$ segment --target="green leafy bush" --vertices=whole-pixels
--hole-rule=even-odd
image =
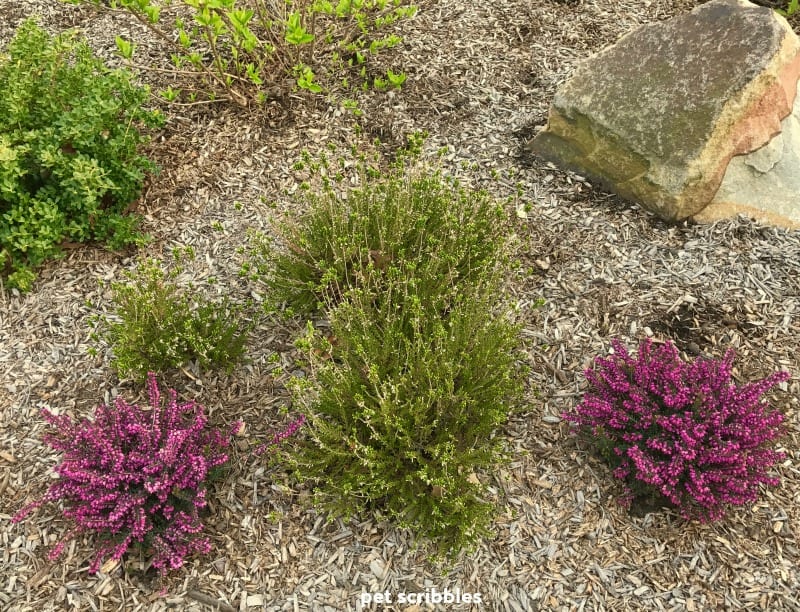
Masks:
[[[113,364],[120,376],[129,376],[143,380],[149,371],[161,372],[180,367],[196,359],[201,368],[223,367],[230,371],[236,363],[242,360],[246,349],[247,331],[240,328],[241,309],[233,306],[226,298],[217,303],[209,301],[191,287],[183,289],[175,281],[184,269],[180,262],[165,272],[154,259],[138,264],[136,271],[125,273],[129,282],[113,283],[112,287],[117,321],[105,320],[105,335],[114,353]]]
[[[35,277],[33,270],[48,258],[58,256],[62,242],[103,241],[113,249],[144,240],[136,230],[138,219],[127,214],[128,207],[140,194],[145,174],[156,167],[136,150],[144,139],[139,129],[161,125],[162,118],[157,112],[143,109],[149,91],[134,85],[128,72],[108,69],[73,32],[52,38],[31,20],[24,22],[0,59],[0,270],[11,285],[27,291]]]
[[[265,283],[273,299],[288,303],[295,312],[308,313],[336,304],[347,289],[363,284],[369,275],[383,275],[390,266],[404,268],[426,286],[419,295],[436,296],[455,286],[473,283],[492,273],[503,253],[505,217],[502,207],[493,202],[486,192],[468,190],[438,172],[407,172],[401,163],[378,181],[364,170],[361,177],[363,188],[350,191],[346,198],[341,195],[341,185],[329,182],[321,193],[306,192],[301,197],[310,202],[310,209],[300,224],[287,219],[279,229],[283,244],[275,245],[262,235],[254,239],[254,275]]]
[[[176,76],[189,70],[202,77],[203,85],[200,89],[212,95],[221,90],[231,100],[242,105],[288,93],[287,83],[317,94],[329,86],[349,88],[348,74],[352,73],[363,87],[401,87],[406,75],[389,70],[378,72],[368,61],[380,51],[397,45],[402,40],[388,29],[398,21],[411,17],[417,9],[403,0],[290,0],[275,2],[260,0],[183,0],[179,4],[189,12],[190,20],[177,17],[166,18],[167,8],[174,4],[169,0],[112,0],[109,6],[125,10],[150,29],[173,50],[171,57]],[[117,46],[123,57],[130,59],[136,51],[133,42],[118,37]],[[182,92],[171,87],[161,93],[168,101],[178,98]],[[100,6],[109,4],[107,0],[64,0],[73,4],[88,3]],[[327,73],[324,85],[320,83],[319,72]],[[196,87],[189,96],[198,94]]]

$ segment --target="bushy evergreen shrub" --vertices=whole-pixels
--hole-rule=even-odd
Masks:
[[[112,364],[120,375],[143,379],[148,371],[164,372],[181,367],[195,360],[202,369],[221,368],[230,371],[245,355],[248,332],[247,326],[242,324],[242,309],[225,298],[217,302],[210,301],[203,293],[188,287],[182,287],[175,281],[183,269],[180,262],[165,271],[154,259],[139,264],[133,272],[126,272],[127,281],[112,283],[115,316],[104,320],[104,335],[114,353]]]
[[[466,189],[453,179],[432,171],[410,172],[400,165],[378,180],[365,171],[361,179],[364,186],[342,195],[343,185],[330,181],[320,194],[309,190],[301,195],[311,205],[301,221],[287,220],[278,228],[283,244],[275,245],[262,236],[254,241],[257,277],[266,283],[271,300],[288,303],[294,312],[309,314],[336,305],[349,288],[365,284],[368,276],[382,276],[389,267],[400,267],[428,285],[419,295],[438,295],[455,286],[473,284],[494,273],[499,258],[506,256],[503,247],[506,222],[502,208],[485,192]]]
[[[330,348],[316,353],[332,357],[320,364],[313,393],[304,396],[308,419],[306,442],[289,458],[300,476],[317,482],[315,502],[338,515],[348,516],[366,509],[381,509],[397,522],[437,542],[443,551],[456,552],[485,534],[496,509],[476,474],[484,475],[504,460],[502,439],[495,433],[520,402],[522,390],[517,355],[517,330],[496,305],[496,286],[464,287],[449,294],[446,315],[416,279],[391,266],[379,284],[355,289],[332,311],[330,332],[335,341]]]

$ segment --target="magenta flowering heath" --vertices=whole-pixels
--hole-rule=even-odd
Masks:
[[[780,479],[767,474],[771,467],[784,456],[774,449],[774,441],[782,435],[784,415],[761,398],[771,387],[790,378],[788,371],[779,371],[759,381],[739,385],[732,381],[733,350],[728,350],[721,360],[700,358],[692,362],[682,360],[676,347],[670,342],[657,346],[648,338],[640,345],[637,356],[630,355],[619,339],[612,342],[614,354],[606,358],[596,358],[594,368],[584,372],[590,386],[577,406],[562,415],[579,431],[589,434],[596,447],[614,469],[613,475],[626,483],[626,495],[622,502],[632,502],[635,490],[648,492],[666,499],[685,518],[712,521],[722,518],[728,507],[749,504],[757,499],[760,485],[777,486]]]
[[[254,450],[254,454],[257,456],[265,453],[273,447],[282,443],[283,441],[296,434],[306,421],[306,416],[302,414],[291,422],[284,430],[277,433],[267,442],[260,445]]]
[[[102,541],[89,570],[96,573],[105,557],[118,561],[133,544],[141,544],[152,557],[152,565],[163,573],[181,567],[186,557],[194,553],[207,553],[210,549],[210,540],[200,535],[203,527],[199,512],[207,504],[205,483],[211,470],[225,463],[228,457],[224,450],[229,444],[229,437],[216,429],[209,429],[203,407],[194,402],[178,403],[176,391],[170,389],[163,399],[154,375],[151,371],[148,375],[149,409],[143,409],[119,397],[111,404],[98,406],[93,420],[83,419],[75,423],[66,415],[55,415],[44,409],[43,416],[55,430],[44,438],[49,445],[64,454],[61,462],[55,469],[58,479],[41,499],[26,506],[12,520],[19,523],[32,511],[49,502],[63,502],[65,515],[76,525],[50,552],[51,561],[58,557],[70,537],[86,532],[96,533]]]

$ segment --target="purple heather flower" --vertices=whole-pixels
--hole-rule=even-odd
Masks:
[[[106,556],[118,561],[133,543],[140,543],[152,546],[153,566],[164,572],[181,566],[186,556],[195,552],[207,552],[210,546],[207,538],[198,537],[203,528],[198,511],[206,505],[204,484],[210,470],[226,462],[228,458],[222,450],[230,442],[217,430],[207,430],[203,407],[193,402],[178,404],[176,391],[170,389],[164,402],[153,373],[148,373],[150,409],[146,410],[127,403],[118,396],[113,404],[98,406],[93,422],[87,419],[74,423],[65,415],[57,416],[44,409],[43,416],[56,430],[44,438],[49,445],[65,454],[56,469],[59,477],[42,499],[26,506],[11,520],[16,523],[45,503],[63,501],[65,505],[64,515],[72,519],[76,527],[51,550],[50,559],[60,555],[67,540],[80,532],[98,532],[105,540],[97,552],[89,571],[96,572]]]
[[[767,476],[767,471],[784,456],[768,447],[782,434],[783,413],[770,408],[760,397],[775,384],[790,379],[788,372],[776,372],[761,381],[740,385],[731,382],[734,351],[728,350],[721,360],[699,359],[687,364],[680,358],[677,348],[670,342],[657,347],[648,339],[641,344],[635,357],[630,355],[619,340],[612,341],[613,356],[595,359],[595,368],[584,372],[590,388],[574,409],[563,414],[576,428],[592,434],[592,439],[613,452],[608,457],[615,465],[614,476],[626,482],[625,500],[633,500],[631,484],[635,481],[645,484],[668,498],[685,518],[698,518],[703,521],[720,519],[728,505],[742,505],[756,501],[760,484],[776,486],[780,480]]]
[[[301,414],[298,418],[291,422],[288,427],[284,430],[275,434],[270,441],[259,446],[254,451],[255,456],[263,454],[272,447],[279,444],[296,433],[302,426],[305,422],[306,416]]]

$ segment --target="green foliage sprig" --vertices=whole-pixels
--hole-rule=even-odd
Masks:
[[[786,7],[785,9],[775,9],[778,13],[785,17],[790,17],[796,14],[800,8],[800,0],[787,0]]]
[[[165,0],[74,0],[63,0],[72,4],[87,3],[126,11],[151,30],[172,49],[171,59],[176,74],[188,69],[203,77],[202,90],[213,99],[219,99],[217,92],[222,91],[227,98],[245,106],[251,101],[261,102],[287,92],[287,81],[302,89],[315,93],[349,84],[353,72],[364,88],[401,87],[406,75],[390,71],[374,76],[368,64],[371,57],[402,42],[400,37],[389,31],[392,25],[415,14],[417,8],[404,0],[290,0],[284,2],[221,0],[183,0],[179,3],[189,11],[190,19],[165,17],[172,2]],[[118,36],[117,47],[123,58],[132,59],[136,44]],[[171,87],[160,93],[169,101],[178,99],[179,90]],[[189,93],[190,99],[196,99],[197,90]]]
[[[143,380],[149,371],[162,372],[181,367],[194,360],[204,369],[215,367],[230,369],[244,357],[248,331],[241,326],[241,309],[225,299],[213,303],[190,287],[181,288],[176,280],[183,271],[180,254],[177,263],[165,271],[154,259],[140,263],[134,271],[126,273],[128,282],[112,283],[113,299],[116,310],[116,320],[104,319],[105,337],[112,349],[114,356],[112,364],[120,375]],[[188,256],[194,255],[190,248]]]
[[[73,32],[52,38],[31,19],[22,24],[0,60],[0,272],[12,287],[29,290],[35,277],[34,269],[48,259],[60,255],[62,242],[102,241],[114,249],[146,239],[135,229],[139,219],[126,213],[130,204],[139,196],[146,173],[156,167],[136,150],[145,139],[139,129],[161,126],[163,119],[157,112],[143,109],[149,91],[132,83],[130,72],[108,69]]]

